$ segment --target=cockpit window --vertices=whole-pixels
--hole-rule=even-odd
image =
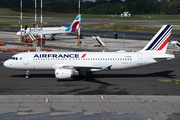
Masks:
[[[18,57],[13,57],[10,59],[14,60],[18,60]]]

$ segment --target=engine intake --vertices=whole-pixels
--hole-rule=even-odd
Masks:
[[[57,79],[61,79],[70,78],[73,74],[73,70],[69,69],[56,69],[55,72],[55,76]]]
[[[52,37],[52,35],[44,35],[45,39],[51,39]]]

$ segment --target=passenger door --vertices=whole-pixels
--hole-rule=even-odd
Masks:
[[[23,63],[25,65],[29,65],[29,55],[25,54],[24,56]]]

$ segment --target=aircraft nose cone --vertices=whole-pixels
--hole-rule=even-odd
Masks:
[[[16,35],[20,35],[18,31],[16,34]]]
[[[7,62],[6,60],[3,64],[6,68],[7,66]]]
[[[8,68],[10,68],[10,64],[11,65],[9,61],[8,60],[4,62],[3,65]]]

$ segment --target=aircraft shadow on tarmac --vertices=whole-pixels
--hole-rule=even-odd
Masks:
[[[170,71],[164,71],[152,73],[146,74],[141,73],[143,74],[102,74],[104,75],[100,74],[94,74],[93,77],[96,78],[107,78],[105,77],[109,78],[107,77],[112,78],[136,78],[140,77],[138,78],[145,77],[159,77],[172,78],[176,78],[176,75],[170,74],[175,71],[172,70],[168,70]]]
[[[174,78],[177,76],[170,73],[175,72],[172,70],[168,70],[170,71],[164,71],[152,73],[146,74],[141,73],[143,74],[91,74],[91,72],[88,76],[88,80],[94,80],[96,78],[136,78],[141,77],[139,78],[144,77],[161,77],[170,78]],[[30,74],[29,78],[55,78],[55,75],[53,74]],[[79,75],[77,76],[73,76],[72,78],[68,79],[61,79],[61,80],[59,79],[58,81],[81,81],[83,78]],[[14,77],[25,78],[25,74],[20,74],[22,75],[12,75],[9,77]]]
[[[55,75],[53,74],[31,74],[30,73],[29,78],[55,78]],[[12,75],[9,77],[16,77],[14,78],[18,77],[21,78],[25,78],[25,74],[20,74],[22,75]]]

